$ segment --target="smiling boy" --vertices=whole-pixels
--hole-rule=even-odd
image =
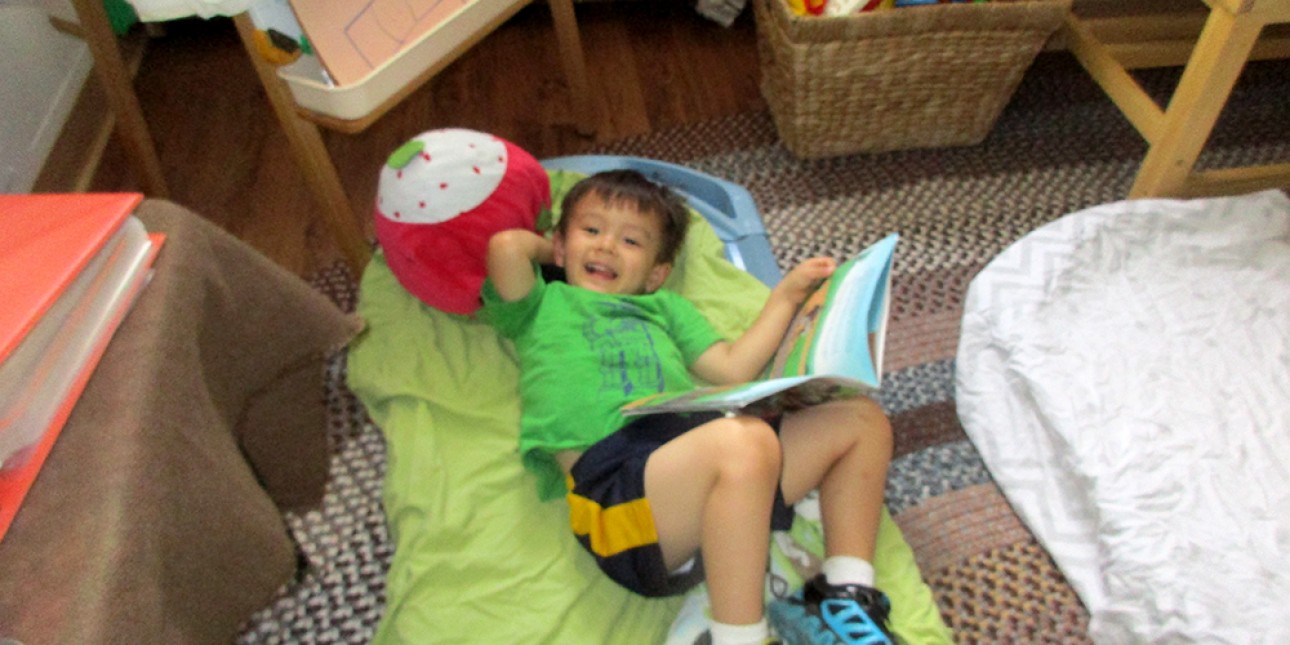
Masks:
[[[521,366],[521,452],[525,465],[538,476],[540,498],[567,497],[572,530],[606,574],[623,586],[646,597],[682,593],[700,581],[707,581],[713,624],[707,637],[714,643],[765,643],[769,634],[762,589],[772,527],[786,529],[792,517],[791,504],[819,488],[826,555],[823,572],[790,598],[771,604],[771,622],[790,643],[889,643],[887,598],[873,587],[872,561],[892,440],[889,422],[875,403],[863,398],[828,403],[771,419],[713,414],[658,414],[627,421],[618,410],[626,403],[652,393],[692,389],[691,371],[710,383],[736,383],[756,378],[769,361],[799,305],[836,266],[830,258],[812,258],[790,271],[772,291],[755,322],[733,342],[722,339],[689,301],[661,287],[684,240],[690,216],[680,196],[633,171],[609,171],[579,182],[563,200],[563,217],[550,240],[528,230],[505,230],[490,239],[482,316],[514,342]],[[537,267],[552,263],[565,269],[566,282],[546,282]]]

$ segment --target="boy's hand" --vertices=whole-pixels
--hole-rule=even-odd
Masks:
[[[778,298],[796,307],[801,304],[813,293],[820,283],[831,275],[837,267],[836,261],[827,257],[816,257],[805,260],[787,273],[776,286],[772,292],[771,298]]]
[[[799,307],[818,286],[820,282],[831,275],[837,266],[832,258],[818,257],[806,260],[790,271],[775,287],[757,319],[740,337],[732,342],[717,343],[698,358],[691,367],[699,376],[714,384],[737,383],[755,378],[769,361]]]
[[[553,261],[553,249],[551,241],[532,231],[524,229],[510,229],[495,233],[489,240],[487,260],[487,274],[499,296],[506,301],[520,300],[529,294],[535,284],[533,263],[548,264]]]

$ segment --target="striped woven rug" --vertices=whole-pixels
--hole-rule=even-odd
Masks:
[[[1007,504],[957,420],[952,379],[963,297],[970,279],[993,257],[1025,233],[1064,214],[1125,196],[1147,146],[1079,67],[1066,55],[1045,54],[1036,62],[986,142],[970,148],[908,151],[809,161],[795,159],[779,145],[769,113],[753,112],[618,142],[593,152],[648,157],[685,165],[745,185],[755,196],[781,268],[817,254],[845,258],[893,230],[903,235],[894,270],[895,297],[889,331],[882,402],[893,421],[898,441],[887,489],[887,504],[914,550],[948,624],[962,643],[1086,643],[1087,614],[1060,572]],[[327,377],[333,449],[332,482],[322,509],[288,519],[313,567],[308,576],[284,589],[277,601],[244,626],[243,643],[364,643],[371,639],[384,603],[383,577],[390,555],[379,498],[385,454],[380,434],[344,386],[344,358],[337,356]],[[1202,167],[1290,162],[1290,62],[1251,63],[1242,78],[1202,158]],[[317,277],[314,283],[347,307],[353,306],[354,284],[340,266]],[[1157,96],[1167,96],[1177,79],[1176,69],[1141,74],[1142,83]]]

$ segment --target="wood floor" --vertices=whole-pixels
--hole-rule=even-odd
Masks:
[[[370,216],[380,164],[402,141],[426,129],[464,126],[507,138],[540,158],[584,152],[596,144],[672,126],[761,107],[754,28],[749,9],[728,29],[695,13],[691,1],[666,0],[578,3],[577,11],[597,120],[594,138],[576,134],[547,7],[541,3],[527,7],[368,130],[356,135],[324,131],[326,143],[359,217]],[[135,86],[174,200],[202,214],[297,274],[306,275],[339,259],[291,157],[289,148],[229,19],[167,22],[163,35],[149,39]],[[78,108],[37,185],[38,192],[66,189],[57,169],[74,163],[82,145],[75,135],[93,115]],[[89,188],[98,191],[139,190],[119,146],[111,140]]]

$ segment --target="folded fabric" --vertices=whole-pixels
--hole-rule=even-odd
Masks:
[[[129,0],[141,20],[145,22],[159,22],[196,16],[204,18],[210,18],[218,16],[233,16],[247,11],[251,4],[251,0]]]

